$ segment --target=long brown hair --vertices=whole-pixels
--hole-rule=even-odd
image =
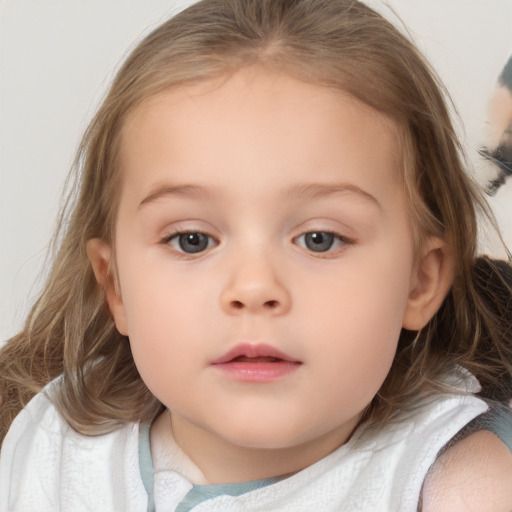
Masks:
[[[73,428],[88,435],[106,432],[125,422],[151,419],[162,407],[143,383],[133,361],[128,340],[118,333],[106,305],[104,293],[95,280],[85,249],[87,240],[97,237],[113,243],[119,187],[118,156],[120,133],[125,117],[147,99],[166,89],[227,75],[247,66],[257,65],[287,74],[298,79],[348,93],[392,119],[399,128],[404,187],[414,224],[417,249],[428,236],[439,236],[450,242],[456,263],[452,289],[438,313],[421,333],[402,332],[392,369],[368,411],[366,420],[383,421],[399,409],[413,403],[419,393],[439,387],[443,376],[460,364],[479,378],[485,395],[504,400],[509,396],[511,377],[511,272],[508,264],[476,258],[477,210],[487,211],[476,188],[465,173],[460,147],[443,97],[444,90],[427,63],[410,41],[380,15],[356,0],[202,0],[161,25],[137,46],[120,69],[108,93],[85,134],[76,161],[73,185],[59,222],[51,273],[22,330],[0,351],[0,438],[25,403],[52,379],[63,375],[56,405]]]

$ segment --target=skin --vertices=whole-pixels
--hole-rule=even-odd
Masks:
[[[89,242],[88,251],[98,280],[106,289],[109,306],[119,331],[129,337],[135,362],[150,391],[171,411],[172,429],[177,443],[211,483],[243,481],[297,472],[322,458],[346,442],[390,369],[401,328],[420,330],[437,310],[451,285],[451,262],[448,248],[440,239],[427,240],[422,254],[414,254],[412,228],[401,183],[395,126],[390,120],[348,96],[255,68],[241,71],[224,80],[183,87],[160,94],[140,106],[126,121],[122,134],[121,160],[122,182],[115,241],[116,281],[106,272],[113,254],[110,246],[98,238]],[[241,342],[270,344],[301,363],[297,370],[271,383],[238,382],[217,371],[210,363]],[[204,233],[210,237],[204,252],[185,254],[175,230]],[[305,242],[305,233],[336,232],[334,246],[325,252],[313,251]]]
[[[438,460],[425,479],[421,512],[510,512],[512,508],[512,455],[509,450],[497,436],[487,431],[479,431],[467,437],[445,452]]]

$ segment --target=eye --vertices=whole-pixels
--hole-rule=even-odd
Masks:
[[[305,233],[294,240],[298,245],[311,251],[321,253],[342,247],[342,246],[350,243],[350,241],[342,236],[331,232],[323,231],[313,231],[311,232]]]
[[[180,233],[176,233],[165,238],[162,242],[169,244],[174,249],[180,252],[188,254],[194,254],[202,252],[210,248],[216,244],[216,242],[212,237],[200,232],[182,232]]]

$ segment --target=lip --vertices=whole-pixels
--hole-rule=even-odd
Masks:
[[[302,364],[302,362],[270,345],[244,343],[236,346],[220,357],[211,362],[213,368],[217,370],[227,377],[238,381],[259,383],[272,382],[281,379],[297,370]]]
[[[242,343],[242,344],[237,345],[220,357],[212,362],[212,364],[220,364],[227,363],[239,357],[255,358],[262,357],[275,358],[290,362],[299,363],[301,362],[287,354],[280,351],[271,345],[263,344]]]

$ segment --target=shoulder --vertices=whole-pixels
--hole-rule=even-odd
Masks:
[[[70,429],[68,425],[58,412],[52,400],[58,381],[53,381],[42,391],[35,395],[16,417],[12,423],[2,443],[0,455],[0,477],[5,478],[7,473],[11,477],[16,474],[23,474],[44,459],[46,463],[51,459],[57,459],[62,444],[61,440]],[[11,471],[5,471],[6,466]]]
[[[140,475],[138,462],[139,438],[139,423],[131,423],[103,435],[89,436],[78,433],[62,417],[52,400],[55,388],[51,386],[34,397],[15,419],[4,441],[0,454],[0,510],[35,510],[50,512],[58,509],[78,511],[100,510],[111,512],[115,510],[133,511],[144,510],[147,497]]]
[[[32,436],[38,434],[48,434],[59,432],[65,427],[65,423],[59,414],[51,399],[58,385],[59,381],[57,380],[52,382],[40,392],[34,396],[26,406],[21,410],[12,423],[4,440],[3,446],[11,444],[26,443],[32,440]]]
[[[97,446],[104,449],[114,444],[124,444],[127,439],[138,441],[139,423],[128,423],[106,433],[97,435],[88,435],[78,432],[68,423],[59,410],[57,405],[56,398],[61,381],[57,379],[49,384],[26,405],[14,420],[5,438],[2,448],[2,455],[13,446],[18,450],[29,446],[41,454],[41,442],[52,448],[52,453],[67,451],[69,447],[89,453]]]
[[[492,432],[485,430],[481,430],[471,434],[448,449],[440,456],[425,478],[422,496],[422,512],[510,512],[512,508],[512,454],[507,446]]]
[[[1,447],[0,458],[0,510],[37,510],[50,510],[55,504],[58,494],[59,440],[65,426],[48,396],[41,392],[34,397],[13,421]]]

